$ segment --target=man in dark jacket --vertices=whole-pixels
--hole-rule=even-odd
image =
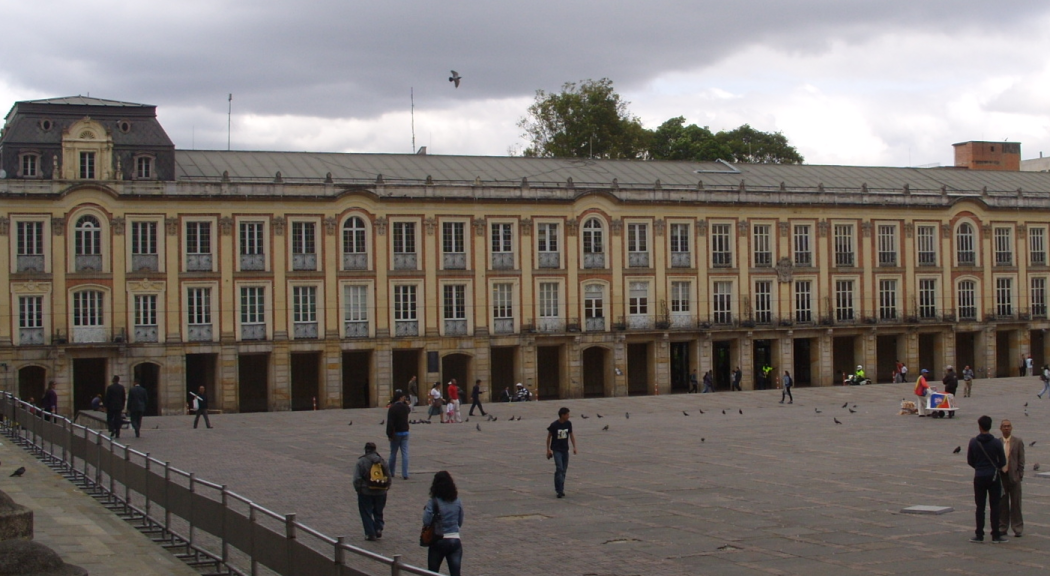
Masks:
[[[958,377],[951,365],[948,365],[944,376],[942,380],[946,392],[955,396],[958,386]]]
[[[128,394],[127,408],[130,416],[131,425],[135,432],[135,436],[140,438],[141,421],[148,403],[148,393],[137,378]]]
[[[200,419],[203,415],[208,430],[212,428],[208,415],[208,400],[205,386],[201,385],[199,388],[197,394],[190,392],[190,394],[197,402],[193,427],[195,430],[197,427]]]
[[[113,376],[111,385],[106,390],[104,402],[107,412],[107,424],[111,438],[119,438],[121,428],[123,424],[123,418],[122,414],[125,407],[126,399],[126,392],[124,387],[120,383],[120,376]]]
[[[405,402],[404,393],[396,391],[392,402],[389,408],[386,421],[386,433],[390,443],[391,454],[389,458],[389,465],[392,470],[397,468],[397,453],[400,449],[402,457],[402,477],[407,480],[409,476],[409,424],[408,419],[411,409]]]
[[[973,483],[976,507],[976,528],[975,535],[970,541],[974,543],[984,542],[985,507],[986,499],[990,506],[990,523],[993,543],[1003,543],[1008,540],[1000,533],[1000,501],[1002,488],[999,470],[1007,464],[1005,453],[1001,442],[989,433],[993,420],[985,414],[978,419],[980,433],[970,440],[967,453],[967,462],[975,471]]]
[[[473,416],[475,407],[479,409],[482,416],[487,416],[484,410],[480,399],[481,395],[481,380],[477,379],[471,393],[472,400],[472,404],[469,412],[469,416]]]
[[[383,512],[385,507],[391,476],[390,470],[376,450],[376,445],[369,441],[365,446],[365,453],[358,460],[354,471],[353,484],[358,496],[359,511],[366,535],[366,540],[371,541],[381,538],[384,526]],[[373,478],[371,472],[374,464],[380,464],[383,472],[382,478]],[[386,486],[382,486],[384,479]]]
[[[46,413],[44,418],[50,420],[50,414],[58,414],[58,400],[55,381],[51,380],[48,385],[48,388],[43,397],[41,408]]]

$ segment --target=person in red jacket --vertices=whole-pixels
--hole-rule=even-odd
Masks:
[[[447,389],[449,399],[449,403],[451,407],[449,410],[449,422],[453,421],[453,415],[455,422],[460,423],[462,422],[462,418],[460,408],[460,401],[458,384],[455,378],[452,378]]]
[[[916,406],[920,417],[927,417],[926,398],[929,392],[929,386],[926,378],[929,373],[928,369],[922,369],[916,384],[914,392],[916,397]]]

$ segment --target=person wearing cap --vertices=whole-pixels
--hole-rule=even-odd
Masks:
[[[958,377],[954,370],[952,365],[948,365],[945,370],[945,374],[942,380],[946,392],[955,396],[958,386]]]
[[[916,405],[919,417],[923,417],[927,416],[926,399],[929,390],[929,386],[927,382],[927,376],[930,372],[926,369],[922,369],[914,390],[914,393],[916,397]]]

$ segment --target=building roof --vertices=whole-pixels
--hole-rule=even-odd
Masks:
[[[24,101],[15,103],[55,105],[71,105],[94,106],[125,107],[146,107],[155,108],[154,105],[135,103],[81,96],[73,96]]]
[[[953,193],[1012,192],[1018,191],[1050,193],[1050,174],[1033,172],[1000,172],[963,170],[951,168],[906,168],[820,165],[732,164],[720,162],[608,160],[394,154],[220,151],[196,151],[178,150],[176,154],[177,180],[221,180],[225,171],[231,181],[273,182],[278,171],[285,182],[321,182],[329,172],[333,181],[340,183],[373,184],[381,177],[386,185],[420,185],[429,178],[436,184],[480,184],[484,186],[521,186],[526,178],[528,185],[566,187],[571,177],[573,188],[655,188],[681,188],[736,189],[742,184],[749,190],[813,190],[854,192],[901,191],[930,191]]]

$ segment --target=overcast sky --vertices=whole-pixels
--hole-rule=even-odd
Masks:
[[[531,1],[461,0],[455,3],[412,0],[181,0],[174,2],[115,0],[0,0],[6,27],[0,70],[0,106],[7,110],[14,101],[81,94],[157,105],[161,122],[179,148],[226,149],[227,94],[233,93],[232,146],[236,149],[380,152],[412,152],[410,91],[414,91],[416,144],[438,154],[503,155],[524,147],[517,124],[540,89],[557,92],[564,82],[608,77],[648,128],[676,116],[718,131],[748,123],[761,130],[783,132],[811,164],[902,165],[953,164],[951,143],[969,140],[1021,141],[1024,159],[1050,151],[1050,3],[1023,0],[1001,4],[984,0],[857,0]],[[458,90],[448,82],[450,68],[464,76]]]

